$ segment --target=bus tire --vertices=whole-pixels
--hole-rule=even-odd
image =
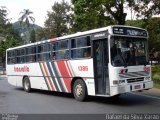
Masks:
[[[28,77],[24,77],[23,81],[23,85],[24,91],[29,92],[31,92],[31,86],[30,81]]]
[[[73,94],[75,99],[79,101],[85,101],[86,100],[88,95],[87,90],[86,84],[85,84],[83,80],[79,79],[78,79],[74,82],[73,89]]]

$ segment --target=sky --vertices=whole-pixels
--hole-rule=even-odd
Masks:
[[[40,25],[38,26],[44,27],[44,22],[47,18],[47,11],[51,11],[51,6],[55,5],[54,4],[54,2],[60,2],[63,0],[0,0],[0,6],[6,6],[8,10],[8,14],[7,18],[11,18],[11,22],[13,23],[17,21],[18,21],[18,20],[21,16],[20,11],[21,13],[24,9],[28,9],[33,12],[33,15],[32,15],[35,19],[35,24]],[[64,0],[68,2],[71,0]]]
[[[20,14],[24,9],[28,9],[33,12],[33,15],[32,15],[35,19],[35,24],[40,25],[38,26],[44,27],[44,23],[47,18],[47,11],[51,11],[51,6],[53,6],[55,2],[60,2],[63,0],[0,0],[0,6],[6,6],[8,10],[8,14],[7,18],[12,20],[11,21],[12,23],[16,22],[20,18],[22,14]],[[131,17],[130,10],[128,9],[126,9],[123,11],[127,13],[127,19],[130,19]],[[70,3],[71,0],[64,0]]]

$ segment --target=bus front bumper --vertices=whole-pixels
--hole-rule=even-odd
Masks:
[[[128,85],[124,84],[126,85],[111,86],[110,91],[110,96],[114,96],[115,95],[124,93],[129,92],[135,91],[146,90],[151,89],[153,86],[153,81],[145,81],[147,82],[138,83],[126,84]]]

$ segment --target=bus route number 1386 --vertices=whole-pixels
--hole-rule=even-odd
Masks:
[[[78,66],[78,70],[81,71],[88,71],[88,66]]]

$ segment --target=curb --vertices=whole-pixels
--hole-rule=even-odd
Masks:
[[[156,88],[153,88],[149,90],[145,90],[140,93],[141,94],[147,95],[150,96],[159,97],[160,99],[160,89]]]

